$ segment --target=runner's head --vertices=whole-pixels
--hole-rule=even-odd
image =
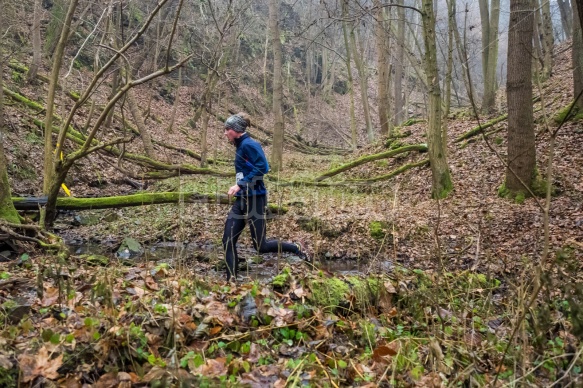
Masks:
[[[228,140],[232,142],[243,134],[250,125],[250,119],[248,114],[242,112],[231,116],[225,121],[224,126],[224,133]]]

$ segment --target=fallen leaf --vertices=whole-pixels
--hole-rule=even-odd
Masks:
[[[47,287],[44,291],[43,294],[43,298],[41,302],[42,307],[47,307],[52,305],[57,302],[57,301],[59,297],[59,292],[58,288]]]
[[[159,289],[159,287],[157,283],[154,279],[153,277],[149,276],[147,278],[146,276],[145,282],[146,286],[151,290],[158,291]]]
[[[160,380],[163,376],[167,374],[167,371],[157,366],[155,366],[143,377],[142,381],[147,383],[153,380]]]
[[[195,374],[201,374],[207,377],[216,377],[224,375],[227,373],[227,367],[225,364],[226,358],[218,358],[216,359],[207,359],[206,363],[197,368],[192,372]]]
[[[374,349],[373,354],[373,360],[377,362],[383,362],[388,363],[387,355],[388,356],[394,356],[398,353],[396,349],[392,346],[382,345]]]
[[[53,359],[49,359],[49,355],[46,347],[42,347],[37,355],[28,354],[24,354],[19,357],[19,365],[23,375],[23,382],[29,382],[33,380],[38,376],[42,376],[48,379],[56,379],[59,375],[57,371],[62,366],[63,355],[61,354],[57,357]]]
[[[233,315],[231,313],[225,305],[226,304],[216,301],[210,301],[205,307],[206,313],[208,314],[208,318],[212,320],[214,318],[219,321],[219,323],[226,326],[231,325],[234,321]]]
[[[385,288],[388,293],[392,294],[396,294],[397,292],[394,286],[391,281],[388,281],[384,283]]]
[[[268,315],[274,318],[274,322],[276,327],[281,327],[293,322],[295,314],[294,310],[276,307],[270,307],[267,312],[267,316]]]
[[[132,288],[127,288],[126,290],[129,294],[139,296],[137,297],[141,297],[145,295],[145,290],[137,286]]]
[[[115,372],[108,372],[101,376],[97,382],[94,385],[95,388],[116,388],[119,384],[119,382]]]
[[[13,366],[13,364],[8,357],[8,356],[1,354],[0,355],[0,368],[5,368],[3,369],[10,370]]]

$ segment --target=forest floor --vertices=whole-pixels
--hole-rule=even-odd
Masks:
[[[520,203],[497,196],[505,175],[506,121],[499,122],[487,142],[479,136],[459,144],[452,141],[478,124],[467,112],[458,112],[449,123],[449,163],[456,188],[446,200],[430,200],[430,171],[427,167],[412,169],[388,181],[360,186],[288,187],[269,178],[270,202],[286,206],[288,211],[268,222],[268,237],[304,242],[315,259],[315,269],[290,255],[257,257],[246,232],[238,245],[247,264],[242,281],[235,285],[223,281],[221,237],[228,206],[205,203],[149,206],[59,214],[54,230],[71,244],[73,256],[65,263],[31,249],[0,265],[1,334],[0,339],[0,386],[40,384],[73,387],[91,384],[95,387],[132,386],[305,386],[486,386],[582,384],[583,282],[580,275],[583,244],[583,129],[581,122],[568,122],[558,131],[553,167],[553,188],[549,224],[549,260],[537,273],[544,248],[544,198],[528,198]],[[42,140],[30,125],[30,113],[14,104],[8,107],[10,129],[7,140],[13,194],[38,195],[42,160],[28,155],[42,155]],[[570,103],[570,51],[557,55],[554,77],[537,90],[536,134],[538,169],[544,174],[548,164],[549,128],[557,128],[553,118]],[[67,181],[75,196],[118,195],[132,192],[106,158],[95,156]],[[309,179],[359,156],[385,151],[388,144],[380,140],[350,156],[323,156],[286,152],[280,179]],[[230,178],[183,176],[150,184],[146,191],[224,193],[231,184]],[[179,109],[174,132],[164,130],[171,110],[164,100],[157,102],[166,109],[153,110],[152,137],[180,146],[189,135],[181,130],[188,120],[188,104]],[[426,157],[416,152],[363,165],[328,181],[374,177]],[[425,122],[399,129],[410,134],[391,146],[424,143]],[[233,148],[221,141],[221,122],[215,121],[210,141],[219,157],[232,158]],[[123,241],[143,254],[136,258],[116,253]],[[186,156],[158,148],[161,160],[186,161]],[[530,307],[527,299],[538,281],[544,282],[540,298]],[[18,91],[32,98],[35,89],[21,85]],[[524,321],[516,323],[524,310],[530,312]],[[341,100],[334,109],[347,112]]]

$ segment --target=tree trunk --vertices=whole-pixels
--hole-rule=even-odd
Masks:
[[[281,170],[283,166],[283,151],[284,129],[284,119],[282,109],[283,98],[282,75],[282,51],[279,27],[279,7],[278,0],[269,0],[269,27],[271,34],[273,54],[273,105],[274,125],[272,150],[271,165],[273,171],[277,172]]]
[[[573,77],[573,98],[576,98],[583,89],[583,30],[581,26],[581,22],[578,16],[578,9],[579,5],[574,1],[572,1],[573,13],[573,42],[572,55]],[[583,98],[579,98],[576,102],[576,106],[579,111],[583,111]]]
[[[445,144],[448,145],[448,120],[451,104],[452,76],[453,70],[454,33],[453,29],[456,26],[453,20],[455,17],[455,8],[454,6],[455,0],[449,0],[447,4],[448,6],[448,39],[447,66],[445,80],[445,96],[442,127],[442,138]]]
[[[446,151],[446,145],[443,140],[441,123],[442,115],[442,105],[437,62],[437,54],[435,32],[435,19],[432,0],[422,0],[423,35],[425,44],[425,64],[428,88],[429,102],[428,123],[427,136],[430,162],[432,173],[432,198],[445,198],[453,188],[453,186],[447,162]]]
[[[42,7],[41,0],[35,0],[34,7],[32,33],[33,59],[27,75],[27,80],[30,84],[35,81],[41,63],[42,55],[40,26],[41,24]]]
[[[542,3],[541,16],[542,14],[542,27],[540,31],[543,35],[542,43],[543,51],[543,59],[544,67],[543,80],[546,80],[551,77],[552,73],[552,55],[554,47],[554,43],[553,28],[550,7],[550,1],[543,0]]]
[[[573,30],[573,14],[572,10],[569,6],[568,1],[562,0],[557,0],[561,17],[561,22],[566,41],[567,40],[571,39]]]
[[[394,86],[394,105],[393,124],[398,127],[405,119],[404,105],[403,88],[402,86],[404,73],[405,47],[405,9],[401,7],[397,7],[397,38],[396,40],[397,50],[395,62],[395,74],[393,88]],[[403,0],[397,0],[396,4],[403,6]]]
[[[348,87],[350,95],[350,121],[352,141],[352,146],[353,150],[356,150],[357,144],[357,137],[355,116],[354,97],[354,84],[352,75],[351,60],[351,51],[348,38],[347,25],[346,19],[348,16],[348,0],[342,0],[342,23],[343,35],[346,52],[346,62],[348,83]]]
[[[548,80],[552,73],[552,54],[554,42],[549,2],[545,0],[535,0],[535,5],[534,42],[539,60],[540,64],[540,76],[542,81]]]
[[[115,49],[120,48],[120,37],[122,25],[121,24],[121,3],[119,4],[119,8],[116,12],[116,5],[112,2],[112,11],[109,23],[109,37],[112,42]],[[117,93],[119,86],[123,81],[122,80],[121,68],[114,71],[111,84],[111,90],[108,99],[111,99]],[[111,128],[114,114],[114,108],[109,113],[104,124],[106,128]],[[127,68],[128,75],[132,74],[132,70]]]
[[[145,154],[150,158],[154,159],[154,150],[150,134],[145,124],[141,113],[135,100],[134,92],[130,90],[127,95],[127,101],[129,109],[134,120],[136,126],[140,134],[144,148]]]
[[[467,52],[466,41],[467,19],[468,9],[466,3],[464,22],[464,35],[463,40],[459,33],[459,29],[457,26],[457,20],[455,17],[453,20],[455,24],[454,30],[454,34],[456,42],[457,52],[463,67],[462,76],[467,93],[468,97],[471,101],[475,101],[473,88],[471,86],[469,77],[468,62],[469,58]],[[455,1],[451,0],[454,2],[454,14],[455,12]]]
[[[527,189],[531,187],[536,171],[535,138],[533,120],[532,93],[532,42],[534,18],[531,0],[510,0],[510,14],[508,40],[508,64],[507,87],[508,115],[508,166],[506,174],[506,189],[511,193],[526,193]]]
[[[359,53],[356,42],[358,32],[357,27],[353,27],[350,31],[349,35],[351,47],[351,51],[354,53],[353,57],[359,76],[359,81],[363,108],[366,127],[366,132],[368,137],[368,141],[370,142],[374,141],[374,131],[372,125],[368,97],[368,77],[363,59],[364,52]]]
[[[19,217],[13,205],[11,197],[10,188],[7,171],[7,162],[4,151],[5,128],[4,111],[4,97],[3,88],[0,86],[0,220],[4,220],[13,223],[20,223]],[[0,41],[0,85],[3,85],[4,63],[5,54],[3,48],[2,41]],[[0,27],[5,28],[4,13],[0,11]],[[0,7],[5,7],[4,0],[0,0]]]
[[[205,105],[203,108],[202,114],[201,137],[200,139],[201,143],[201,151],[200,166],[204,168],[207,164],[208,147],[207,142],[208,124],[210,116],[211,108],[211,101],[209,96],[208,102],[205,98]]]
[[[55,159],[53,154],[52,131],[51,131],[53,119],[55,95],[59,79],[60,70],[64,54],[64,49],[67,43],[66,38],[69,34],[69,28],[79,0],[71,0],[61,31],[60,37],[53,56],[53,61],[49,87],[46,105],[46,111],[44,123],[45,132],[44,139],[44,165],[43,170],[44,174],[43,185],[43,193],[48,194],[50,190],[52,179],[53,181],[54,167],[53,160]]]
[[[382,136],[389,136],[389,119],[390,113],[388,88],[389,74],[389,57],[388,59],[389,48],[388,35],[385,30],[384,14],[381,0],[375,0],[374,4],[377,9],[375,29],[376,33],[377,51],[378,83],[379,87],[378,92],[378,111],[380,127],[380,132]]]
[[[576,3],[576,11],[578,12],[573,12],[574,16],[574,18],[577,18],[579,22],[579,27],[580,29],[583,25],[583,0],[572,0],[572,4],[575,5]],[[573,24],[573,28],[575,29],[576,28],[575,24]]]
[[[175,93],[175,97],[174,99],[172,112],[171,116],[170,123],[167,129],[167,132],[171,133],[173,131],[173,127],[175,122],[176,115],[179,102],[180,90],[182,83],[182,69],[181,67],[178,71],[178,82]]]
[[[500,0],[491,0],[490,5],[488,4],[488,0],[480,0],[480,11],[482,23],[482,59],[484,86],[484,92],[482,104],[482,111],[486,114],[490,113],[494,110],[495,104],[495,98],[497,89],[496,76],[498,57],[498,38],[500,7]]]

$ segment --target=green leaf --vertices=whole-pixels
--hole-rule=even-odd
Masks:
[[[50,338],[50,342],[55,345],[58,345],[60,342],[60,334],[56,333],[54,333]]]
[[[0,279],[5,280],[5,279],[9,279],[11,275],[7,272],[1,272],[0,275]]]
[[[29,254],[25,253],[23,253],[20,258],[21,261],[25,261],[29,260],[30,256],[29,258]]]
[[[347,365],[346,361],[342,360],[338,360],[338,367],[342,369],[344,369],[348,366]]]
[[[250,341],[246,341],[248,342],[243,343],[240,348],[240,353],[246,354],[250,352],[250,345],[251,347]]]
[[[48,329],[45,330],[44,329],[41,335],[41,339],[42,338],[44,342],[49,342],[54,333],[52,330]]]
[[[197,367],[198,367],[204,364],[205,363],[204,359],[202,355],[197,353],[194,357],[193,360],[194,366]]]

